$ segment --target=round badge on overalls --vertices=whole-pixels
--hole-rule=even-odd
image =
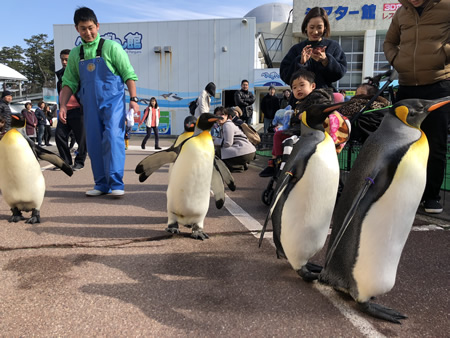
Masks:
[[[90,72],[93,72],[94,71],[96,67],[94,63],[89,63],[87,66],[87,70]]]

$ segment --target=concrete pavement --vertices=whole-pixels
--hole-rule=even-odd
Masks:
[[[42,223],[34,226],[23,223],[8,224],[9,208],[0,198],[0,335],[5,337],[26,336],[156,336],[160,337],[185,336],[263,336],[353,336],[439,337],[450,331],[448,291],[449,258],[448,247],[450,232],[442,229],[412,232],[402,255],[395,288],[386,295],[377,298],[376,302],[396,309],[410,316],[400,325],[383,322],[355,312],[354,302],[317,283],[305,284],[285,260],[276,259],[274,249],[267,239],[259,249],[251,228],[263,224],[267,210],[260,200],[260,196],[268,181],[257,176],[261,168],[256,160],[247,172],[234,175],[238,189],[234,192],[226,191],[228,197],[226,206],[218,211],[211,202],[204,229],[212,237],[204,242],[188,239],[189,229],[182,229],[183,235],[174,236],[164,232],[166,221],[165,192],[167,185],[167,166],[162,168],[144,183],[139,183],[134,168],[139,161],[152,151],[153,139],[149,141],[147,151],[140,150],[141,136],[132,136],[130,148],[127,152],[125,180],[127,193],[123,199],[114,199],[109,196],[87,198],[83,192],[92,188],[92,176],[89,165],[69,178],[59,171],[43,170],[48,190],[41,211]],[[416,218],[415,225],[422,230],[431,224],[438,224],[438,219]],[[324,262],[323,250],[312,260],[317,263]],[[161,146],[168,146],[172,140],[163,138]],[[50,168],[47,162],[41,162],[42,168]]]

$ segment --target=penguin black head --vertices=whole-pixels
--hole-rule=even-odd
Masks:
[[[200,130],[205,131],[209,131],[217,120],[222,120],[222,117],[209,113],[202,113],[198,119],[197,121],[197,125],[196,125]]]
[[[11,127],[14,128],[23,128],[25,125],[26,121],[23,115],[24,114],[18,113],[14,114],[11,114]]]
[[[449,103],[450,103],[450,97],[448,96],[443,98],[434,100],[414,99],[409,99],[401,100],[391,107],[391,112],[405,124],[416,128],[420,128],[420,126],[424,119],[433,111]]]
[[[184,123],[184,128],[185,132],[192,132],[195,130],[195,126],[197,119],[197,118],[193,116],[189,116],[185,118]]]
[[[328,116],[343,105],[346,103],[336,103],[334,104],[317,104],[309,106],[303,113],[302,118],[302,123],[309,127],[313,129],[324,131],[323,123]]]

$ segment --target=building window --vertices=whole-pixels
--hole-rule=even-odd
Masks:
[[[363,60],[364,44],[364,36],[336,36],[334,37],[330,37],[331,40],[334,40],[340,44],[342,48],[346,55],[347,65],[347,72],[343,78],[333,84],[337,89],[354,90],[361,83],[362,75]]]
[[[383,73],[391,69],[389,62],[386,60],[383,49],[383,44],[385,39],[385,35],[377,35],[376,38],[375,52],[374,67],[374,76],[379,75],[377,74]]]
[[[283,41],[280,39],[269,38],[264,40],[268,51],[281,51],[282,47],[281,42]]]

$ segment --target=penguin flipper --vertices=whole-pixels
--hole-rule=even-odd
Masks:
[[[400,313],[395,310],[378,304],[367,302],[362,303],[358,302],[358,306],[361,311],[373,317],[377,318],[398,324],[401,324],[400,319],[405,319],[409,317]]]
[[[136,167],[135,172],[140,175],[138,181],[143,182],[151,175],[161,167],[166,164],[175,162],[176,159],[179,153],[179,147],[174,148],[170,147],[169,149],[153,153],[142,160]]]
[[[265,220],[264,224],[262,228],[260,237],[259,242],[259,247],[261,247],[262,241],[263,241],[268,222],[271,217],[274,210],[280,198],[287,187],[290,180],[291,175],[288,174],[287,173],[282,182],[278,187],[276,191]]]
[[[213,191],[217,209],[221,209],[223,207],[225,200],[225,196],[224,187],[221,174],[220,173],[217,169],[217,168],[214,164],[213,169],[211,184],[211,190]]]
[[[44,160],[54,165],[62,170],[66,175],[71,176],[73,175],[73,170],[70,165],[69,165],[58,155],[52,152],[37,145],[36,145],[34,149],[34,151],[36,155],[39,159]]]
[[[374,184],[374,179],[375,181],[376,173],[375,175],[371,175],[371,177],[367,177],[365,183],[360,190],[356,196],[358,196],[354,200],[346,215],[342,224],[332,244],[331,242],[328,250],[325,262],[325,267],[327,266],[331,259],[339,243],[352,220],[357,210],[360,203],[364,197],[367,193],[370,186]]]
[[[231,173],[228,168],[225,164],[219,157],[215,156],[214,161],[214,165],[215,169],[219,172],[222,178],[225,183],[231,191],[235,191],[236,189],[234,179],[231,174]]]

